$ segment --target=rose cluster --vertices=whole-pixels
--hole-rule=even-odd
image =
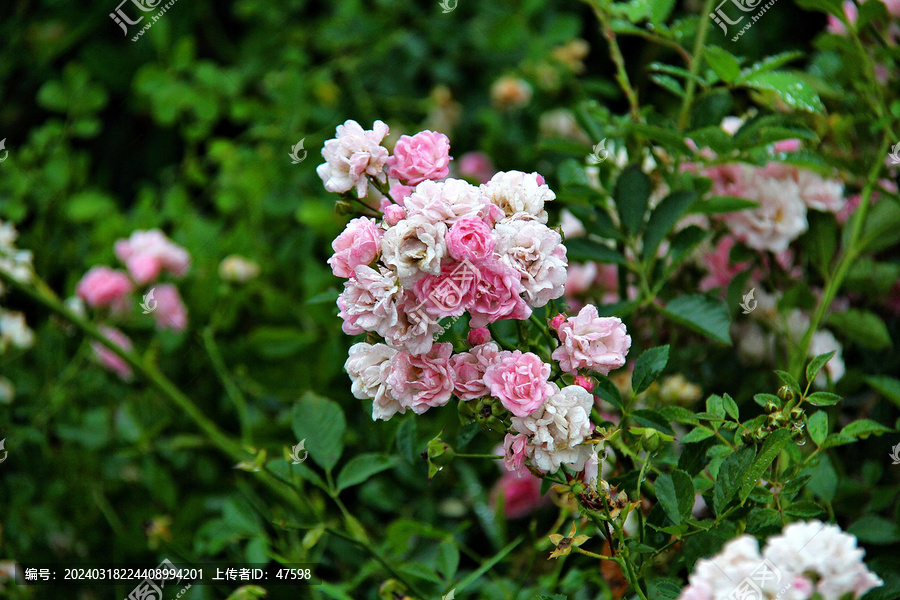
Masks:
[[[556,197],[539,173],[499,172],[481,186],[448,177],[449,143],[444,135],[429,131],[399,138],[392,156],[380,144],[388,127],[378,121],[370,132],[350,120],[337,129],[337,138],[326,142],[319,172],[327,190],[346,193],[356,189],[358,199],[372,196],[378,202],[378,216],[354,218],[333,243],[334,254],[328,261],[335,275],[347,280],[337,302],[345,334],[370,333],[369,341],[352,345],[345,367],[352,380],[352,392],[360,399],[374,399],[373,418],[386,420],[409,409],[418,414],[448,403],[454,396],[463,403],[485,398],[496,400],[510,416],[511,428],[506,440],[507,468],[522,473],[526,462],[539,471],[554,472],[563,464],[580,471],[590,453],[590,445],[582,445],[593,429],[589,416],[595,400],[587,388],[551,380],[555,368],[535,353],[501,349],[486,326],[503,319],[528,320],[536,309],[563,295],[566,281],[566,249],[558,232],[548,227],[545,204]],[[594,306],[588,306],[573,320],[559,315],[550,323],[560,342],[552,355],[560,371],[577,375],[592,371],[604,374],[623,365],[631,340],[619,318],[600,318]],[[454,354],[453,344],[436,342],[442,318],[468,316],[467,350]],[[373,344],[372,333],[384,340]]]
[[[756,538],[749,535],[743,535],[728,542],[719,554],[712,558],[699,560],[689,579],[689,584],[681,593],[678,600],[723,600],[727,598],[740,597],[751,589],[758,590],[756,597],[771,600],[808,600],[814,596],[823,600],[843,600],[860,598],[870,590],[883,584],[882,580],[868,569],[863,561],[864,551],[858,548],[856,538],[842,531],[838,526],[815,521],[791,523],[781,534],[769,538],[761,555]]]
[[[31,280],[32,270],[32,253],[27,250],[21,250],[16,247],[18,232],[12,224],[0,221],[0,269],[17,281],[25,283]],[[26,349],[31,347],[34,341],[34,333],[28,326],[23,313],[16,311],[12,311],[0,306],[0,355],[11,347]],[[4,296],[6,289],[0,280],[0,297]]]
[[[77,307],[79,301],[95,310],[104,312],[111,320],[125,320],[134,308],[136,294],[141,295],[140,287],[149,290],[144,295],[144,310],[151,313],[158,330],[183,331],[187,325],[187,311],[177,287],[171,283],[154,284],[163,273],[179,279],[187,273],[191,258],[187,251],[173,242],[158,229],[144,231],[135,231],[129,238],[116,241],[114,247],[115,256],[126,265],[127,272],[105,266],[94,266],[82,277],[76,287],[76,301],[70,305]],[[127,364],[101,344],[94,342],[92,346],[97,357],[104,366],[126,380],[131,377],[131,371]],[[126,335],[114,327],[104,325],[99,328],[104,336],[125,350],[132,349],[132,343]],[[81,311],[83,307],[75,309]]]

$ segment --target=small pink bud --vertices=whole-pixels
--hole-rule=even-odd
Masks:
[[[589,377],[581,375],[576,375],[574,379],[575,385],[581,386],[589,392],[592,392],[594,388],[594,381]]]
[[[392,204],[384,208],[384,221],[390,226],[394,226],[407,216],[405,210],[401,205]]]
[[[535,173],[536,177],[536,182],[537,180],[538,185],[543,185],[545,184],[545,180],[542,175]]]
[[[558,314],[550,320],[549,325],[551,329],[555,331],[567,320],[566,316],[562,314]]]
[[[468,342],[473,346],[484,344],[491,340],[491,336],[490,331],[486,328],[473,328],[468,333]]]

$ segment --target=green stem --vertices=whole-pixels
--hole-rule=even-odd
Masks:
[[[371,556],[398,580],[408,587],[419,598],[429,597],[420,591],[383,558],[369,543],[359,540],[332,527],[326,527],[326,531],[336,536],[344,539],[358,545],[368,552]]]
[[[212,364],[229,397],[236,407],[240,423],[242,441],[246,445],[251,444],[250,431],[250,425],[246,398],[230,376],[218,346],[215,341],[213,327],[209,326],[204,329],[201,336],[203,343]]]
[[[642,121],[637,93],[631,84],[627,73],[625,61],[616,38],[616,34],[611,25],[610,16],[597,1],[588,2],[592,7],[597,18],[600,23],[603,35],[607,42],[612,60],[616,68],[616,80],[623,91],[628,101],[632,120],[638,123]]]
[[[698,76],[703,59],[700,55],[705,44],[709,31],[710,19],[708,14],[712,11],[715,0],[705,0],[703,11],[700,17],[698,29],[694,44],[690,66],[691,77],[687,79],[685,95],[683,100],[679,117],[679,129],[685,130],[688,124],[688,120],[696,91],[696,77]]]

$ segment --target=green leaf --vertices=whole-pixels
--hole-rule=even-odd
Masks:
[[[817,356],[808,364],[806,370],[807,382],[812,383],[820,371],[825,365],[834,355],[836,351],[832,351]]]
[[[732,344],[729,331],[730,325],[730,316],[728,308],[721,299],[713,299],[703,295],[689,295],[679,297],[669,303],[663,311],[666,316],[672,320],[688,327],[717,341],[730,345]]]
[[[767,57],[742,71],[740,76],[737,82],[742,82],[748,78],[761,73],[772,71],[788,63],[803,57],[803,52],[797,51],[788,51]]]
[[[662,25],[667,20],[674,8],[677,0],[650,0],[650,20],[657,25]]]
[[[731,196],[714,196],[707,199],[699,199],[687,209],[687,213],[692,214],[719,214],[736,212],[742,210],[755,208],[759,206],[757,202],[743,198]]]
[[[674,432],[666,419],[662,415],[655,411],[647,409],[639,409],[632,412],[630,415],[640,426],[656,429],[668,435],[674,435]]]
[[[731,83],[735,81],[740,73],[740,64],[737,58],[725,50],[717,46],[711,45],[704,48],[704,56],[707,62],[719,78],[726,83]]]
[[[849,526],[846,532],[855,535],[862,543],[881,545],[892,544],[900,542],[900,527],[895,523],[876,515],[865,515]]]
[[[891,346],[891,337],[883,320],[872,312],[856,309],[849,309],[842,313],[833,313],[827,318],[827,323],[836,329],[848,338],[864,348],[872,350],[880,350]]]
[[[697,418],[694,413],[687,409],[679,406],[664,406],[658,411],[668,420],[684,424],[693,425],[699,425],[700,421]]]
[[[248,335],[247,340],[249,344],[260,357],[273,360],[282,360],[295,355],[314,342],[315,337],[311,331],[305,331],[299,328],[290,327],[260,326],[255,329]]]
[[[791,389],[795,394],[800,394],[801,391],[800,386],[795,377],[791,374],[787,372],[779,370],[776,370],[775,373],[777,375],[784,385]]]
[[[706,127],[719,127],[724,118],[733,113],[733,101],[730,90],[718,88],[700,96],[691,109],[690,129],[694,130]],[[722,132],[725,136],[731,138],[723,130]]]
[[[818,411],[812,415],[807,415],[806,419],[807,423],[807,427],[811,439],[817,446],[821,447],[827,437],[829,429],[828,420],[828,416],[826,411]]]
[[[306,440],[305,447],[313,461],[326,470],[331,470],[337,463],[343,451],[343,437],[346,427],[346,423],[343,411],[340,406],[335,402],[308,391],[294,406],[292,429],[298,440]]]
[[[374,475],[381,472],[392,468],[399,463],[399,457],[375,453],[368,453],[356,456],[346,463],[342,468],[337,478],[336,485],[337,491],[341,491],[347,488],[364,482]]]
[[[399,454],[410,464],[415,464],[418,460],[415,446],[417,442],[417,420],[412,417],[408,417],[401,422],[397,430],[396,437],[396,443]]]
[[[649,200],[653,187],[651,181],[642,171],[640,165],[633,165],[624,169],[617,179],[613,196],[615,200],[620,219],[626,231],[631,234],[637,234],[640,230],[643,223]]]
[[[665,368],[668,361],[669,349],[668,345],[647,349],[637,359],[632,377],[632,387],[635,396],[646,390],[658,377]]]
[[[676,470],[671,474],[663,474],[658,477],[654,485],[656,496],[666,515],[676,524],[681,524],[686,517],[690,515],[694,502],[694,487],[692,479],[687,473],[681,470]]]
[[[448,581],[453,579],[457,571],[460,559],[460,555],[455,543],[451,539],[440,543],[438,547],[438,554],[435,566],[438,572]]]
[[[753,463],[752,467],[747,470],[741,481],[740,488],[739,498],[741,502],[745,501],[764,473],[769,466],[782,450],[791,440],[791,431],[787,429],[778,429],[771,433],[766,439],[758,455]]]
[[[681,438],[680,441],[683,444],[696,443],[714,436],[714,432],[708,428],[702,427],[697,427]]]
[[[764,408],[766,407],[767,402],[773,402],[780,410],[783,406],[783,401],[777,396],[773,394],[763,393],[759,393],[754,395],[753,400],[760,406]]]
[[[849,436],[860,439],[866,439],[871,435],[883,435],[881,434],[892,432],[893,430],[875,421],[868,419],[862,419],[850,423],[843,428],[840,433]]]
[[[727,507],[744,480],[747,471],[753,463],[754,457],[754,451],[749,447],[745,446],[730,454],[720,466],[713,492],[714,508],[716,515],[721,515]]]
[[[593,393],[620,410],[623,410],[623,403],[620,392],[616,386],[608,377],[595,373],[594,376],[598,383]]]
[[[900,205],[895,202],[878,202],[872,206],[865,223],[860,244],[860,252],[864,251],[875,252],[896,244],[900,236]]]
[[[615,250],[604,244],[586,237],[567,239],[565,242],[568,260],[572,262],[596,262],[608,264],[626,264],[627,262],[624,256]]]
[[[825,441],[822,445],[822,449],[826,449],[843,445],[851,444],[857,441],[855,437],[841,433],[833,433],[827,437]]]
[[[784,510],[785,514],[802,519],[811,519],[822,515],[826,512],[821,506],[811,501],[788,502]]]
[[[836,404],[843,398],[839,395],[827,392],[815,392],[805,398],[806,401],[815,406],[831,406]]]
[[[651,214],[644,232],[642,253],[645,259],[655,257],[657,249],[661,242],[680,218],[684,212],[696,199],[697,195],[692,191],[676,191],[671,194],[661,201]]]
[[[477,569],[471,573],[457,584],[455,588],[458,591],[462,591],[489,571],[499,562],[522,542],[523,538],[521,536],[502,549],[494,556],[490,559],[486,561]]]
[[[66,217],[71,221],[75,223],[84,223],[100,219],[100,218],[117,213],[117,208],[115,202],[108,196],[99,192],[89,191],[83,191],[71,197],[66,204]]]
[[[872,387],[886,398],[900,407],[900,380],[887,376],[880,375],[867,377],[865,381]]]
[[[710,231],[705,231],[697,226],[691,225],[680,231],[672,238],[669,251],[667,257],[670,261],[660,281],[664,284],[672,275],[693,253],[696,248],[708,237],[713,233]]]
[[[718,395],[714,394],[707,398],[705,405],[706,411],[724,419],[726,413],[724,407],[723,398]]]
[[[722,397],[722,404],[725,411],[730,417],[735,420],[739,420],[739,410],[737,405],[735,401],[726,393]]]
[[[786,104],[791,107],[808,112],[819,113],[824,112],[824,107],[818,95],[811,85],[794,73],[785,71],[773,71],[753,74],[742,80],[741,84],[754,89],[773,92]]]

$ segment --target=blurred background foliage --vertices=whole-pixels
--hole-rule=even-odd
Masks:
[[[190,327],[183,334],[156,334],[149,325],[135,344],[221,428],[272,458],[297,442],[298,399],[331,398],[339,403],[347,421],[344,460],[365,452],[400,454],[396,468],[342,493],[341,499],[387,556],[410,560],[403,572],[438,584],[452,580],[458,568],[472,569],[517,538],[485,491],[499,475],[489,461],[458,461],[429,484],[419,452],[438,433],[463,448],[468,440],[452,411],[372,425],[368,405],[352,398],[342,366],[352,339],[342,334],[334,303],[340,285],[324,262],[344,222],[315,172],[322,144],[345,119],[355,119],[368,128],[376,118],[391,125],[391,139],[429,127],[449,135],[454,157],[478,149],[492,156],[498,169],[539,170],[553,183],[563,155],[545,142],[560,135],[542,114],[594,101],[620,114],[628,108],[611,78],[614,71],[590,7],[570,0],[460,0],[456,9],[444,14],[436,1],[180,0],[135,43],[109,17],[117,1],[7,0],[0,9],[0,133],[10,156],[0,167],[0,218],[15,223],[22,233],[18,246],[34,250],[36,270],[60,296],[71,295],[81,275],[94,264],[114,264],[113,242],[137,229],[160,228],[192,254],[192,272],[180,287],[190,311]],[[0,356],[0,372],[15,385],[16,398],[0,412],[10,458],[0,469],[0,557],[21,560],[264,560],[268,554],[317,565],[317,574],[332,583],[321,587],[271,591],[271,597],[375,598],[386,573],[363,549],[319,528],[297,528],[296,513],[215,450],[177,409],[144,382],[124,383],[92,364],[88,344],[72,328],[13,293],[3,302],[27,313],[38,337],[34,349]],[[825,19],[784,1],[728,50],[753,60],[784,50],[807,49]],[[545,545],[512,558],[511,573],[530,570],[548,586],[579,600],[586,598],[585,584],[602,580],[600,572],[570,571],[560,580],[562,563],[546,563]],[[647,63],[680,60],[674,51],[630,37],[621,40],[629,71],[645,99],[664,109],[678,100],[648,80]],[[525,107],[504,109],[491,100],[491,87],[503,76],[521,77],[535,90]],[[261,276],[241,287],[221,281],[217,265],[229,254],[240,254],[260,264]],[[485,598],[513,598],[526,581],[493,575],[478,583]],[[698,2],[678,2],[674,27],[691,40]],[[228,381],[248,400],[248,429],[241,433]],[[302,482],[313,513],[325,511],[325,494]],[[194,586],[186,598],[223,598],[221,589]],[[581,38],[590,51],[574,59],[559,49]],[[569,140],[588,153],[593,143],[573,124]],[[549,530],[553,518],[544,516],[529,522],[530,535]],[[287,153],[302,138],[308,157],[293,165]],[[86,586],[79,598],[106,598],[110,589]],[[498,441],[481,436],[476,451],[487,452]],[[16,598],[42,597],[42,591],[18,589]],[[817,66],[826,75],[835,71],[826,56]],[[874,466],[862,476],[877,482]],[[691,363],[708,357],[700,347]]]

